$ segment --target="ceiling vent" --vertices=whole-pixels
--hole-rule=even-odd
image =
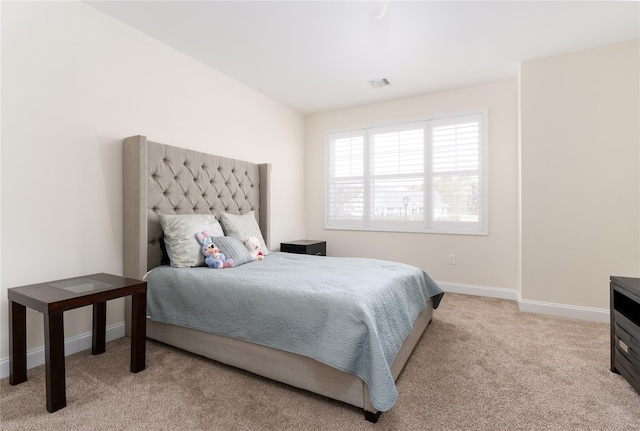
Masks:
[[[375,88],[383,87],[391,85],[387,78],[383,78],[379,80],[373,80],[369,81],[370,85]]]

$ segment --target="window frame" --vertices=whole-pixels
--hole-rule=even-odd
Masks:
[[[369,125],[362,127],[354,127],[325,131],[324,225],[325,230],[343,230],[422,233],[474,235],[488,235],[488,212],[489,200],[488,171],[488,108],[475,110],[423,117]],[[396,127],[424,122],[423,153],[424,157],[422,178],[424,178],[423,197],[423,220],[417,221],[389,220],[373,220],[370,213],[372,206],[371,185],[375,177],[372,171],[371,146],[370,133],[383,128]],[[434,177],[440,176],[433,173],[433,140],[432,127],[434,121],[443,120],[480,115],[479,127],[478,180],[479,197],[478,202],[478,222],[457,222],[435,221],[431,208]],[[330,190],[332,183],[332,147],[331,138],[339,134],[355,135],[360,133],[364,136],[363,151],[363,172],[361,177],[363,188],[363,209],[361,218],[352,220],[331,219]],[[445,176],[452,176],[466,171],[455,171],[444,172]],[[390,173],[389,178],[407,176],[400,173],[396,175]],[[474,174],[468,169],[466,175]]]

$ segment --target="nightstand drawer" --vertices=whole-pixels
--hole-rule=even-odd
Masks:
[[[304,254],[322,256],[326,256],[326,241],[306,240],[299,240],[295,241],[292,241],[281,243],[280,247],[280,251],[285,252],[300,254]]]
[[[640,370],[640,330],[634,326],[632,322],[620,313],[614,310],[615,327],[614,328],[615,336],[614,343],[618,353],[625,357],[633,367],[633,372],[635,370],[636,378],[640,379],[640,373],[637,371]]]

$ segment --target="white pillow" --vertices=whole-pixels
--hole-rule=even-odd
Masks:
[[[269,254],[269,251],[264,240],[253,211],[251,211],[242,215],[229,214],[224,212],[220,214],[220,219],[226,235],[232,235],[237,237],[240,241],[244,242],[249,237],[257,237],[260,243],[260,251],[265,255]]]
[[[195,236],[197,232],[208,231],[211,237],[223,236],[223,230],[214,214],[179,214],[175,215],[161,214],[159,216],[164,236],[166,248],[172,267],[192,267],[204,265],[204,257],[201,251],[201,247]]]

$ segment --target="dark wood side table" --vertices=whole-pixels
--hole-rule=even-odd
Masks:
[[[297,240],[295,241],[284,242],[280,244],[280,251],[285,252],[301,254],[315,255],[320,256],[326,256],[326,241],[308,240]]]
[[[145,369],[146,339],[146,282],[102,273],[25,286],[8,289],[9,308],[10,384],[16,385],[27,380],[26,347],[26,306],[44,314],[46,393],[47,411],[54,412],[66,406],[65,360],[64,347],[63,312],[72,309],[93,304],[92,354],[96,355],[105,352],[106,332],[106,301],[128,295],[132,295],[131,365],[131,372],[136,373]]]

